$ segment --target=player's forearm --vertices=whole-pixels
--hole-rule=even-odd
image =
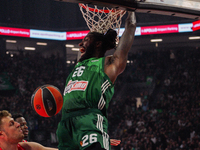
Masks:
[[[120,39],[120,41],[117,48],[115,52],[115,55],[123,59],[126,59],[128,54],[128,52],[130,49],[133,43],[135,34],[136,26],[136,20],[135,13],[133,12],[128,12],[128,14],[125,25],[125,30]]]
[[[128,16],[126,20],[125,26],[125,30],[121,38],[117,48],[113,55],[113,57],[115,61],[115,65],[116,65],[118,69],[117,70],[118,73],[116,74],[119,74],[123,72],[126,66],[128,53],[131,48],[132,45],[134,40],[136,26],[136,22],[135,13],[133,12],[128,12]]]

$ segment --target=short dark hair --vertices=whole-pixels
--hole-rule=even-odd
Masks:
[[[12,116],[15,121],[18,117],[19,118],[24,116],[20,113],[17,113]]]

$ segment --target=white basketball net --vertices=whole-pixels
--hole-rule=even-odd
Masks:
[[[100,8],[102,9],[98,8],[95,4],[93,8],[88,6],[88,4],[81,4],[79,3],[80,10],[82,13],[83,17],[85,20],[87,24],[87,25],[91,32],[93,32],[93,31],[105,34],[108,30],[108,29],[112,29],[116,30],[118,35],[119,35],[120,28],[121,24],[121,20],[124,15],[127,12],[124,10],[115,9],[113,8],[104,7]]]

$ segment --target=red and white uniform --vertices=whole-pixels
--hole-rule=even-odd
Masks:
[[[26,150],[19,144],[17,145],[18,149],[19,150]],[[0,150],[2,150],[1,147]]]
[[[22,142],[28,142],[26,140],[22,140]]]
[[[19,150],[26,150],[19,144],[17,145],[18,149]]]

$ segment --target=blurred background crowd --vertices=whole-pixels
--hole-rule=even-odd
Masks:
[[[200,95],[199,91],[200,87],[200,63],[200,53],[199,49],[189,49],[187,50],[161,50],[136,52],[129,56],[126,69],[118,78],[115,84],[115,93],[110,104],[108,112],[109,128],[109,132],[110,138],[121,139],[121,145],[111,148],[115,150],[200,150],[200,122],[199,118],[200,112]],[[56,129],[61,117],[61,112],[55,116],[48,118],[41,117],[34,112],[31,105],[31,96],[35,89],[40,86],[46,84],[51,84],[57,87],[63,92],[67,76],[70,72],[75,64],[66,64],[56,55],[46,58],[36,53],[32,55],[22,53],[13,57],[7,56],[2,56],[0,60],[0,102],[1,100],[0,110],[8,110],[13,114],[18,113],[22,113],[28,123],[29,131],[29,141],[36,141],[47,146],[57,146]],[[7,83],[7,87],[3,87],[3,83]]]

